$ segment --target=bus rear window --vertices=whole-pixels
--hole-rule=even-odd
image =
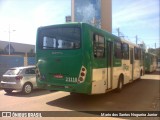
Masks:
[[[80,48],[80,28],[75,27],[69,28],[63,27],[59,27],[61,28],[53,28],[43,29],[40,31],[40,35],[41,34],[39,38],[40,46],[43,49],[76,49]]]

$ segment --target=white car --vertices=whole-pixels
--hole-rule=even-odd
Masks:
[[[37,88],[36,78],[35,69],[37,67],[33,66],[26,66],[24,67],[20,67],[10,68],[3,76],[1,82],[1,87],[4,91],[8,93],[12,93],[13,90],[15,90],[23,92],[24,94],[28,94],[32,92],[33,89]]]

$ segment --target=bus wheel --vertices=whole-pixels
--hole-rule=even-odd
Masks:
[[[141,80],[141,78],[143,75],[143,71],[141,69],[140,74],[140,75],[138,79],[136,80]]]
[[[70,95],[73,96],[85,96],[85,94],[80,93],[70,92]]]
[[[140,76],[143,76],[143,71],[141,69]]]
[[[78,93],[70,92],[70,95],[74,95],[72,96],[78,95]]]
[[[124,77],[120,76],[118,82],[117,91],[120,92],[122,90],[123,86],[123,78]]]

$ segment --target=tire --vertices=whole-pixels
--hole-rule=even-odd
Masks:
[[[71,92],[70,91],[70,95],[77,95],[77,93]]]
[[[141,78],[143,75],[143,71],[141,69],[140,73],[140,77],[136,80],[141,80]]]
[[[13,90],[11,89],[4,89],[4,90],[6,93],[11,94]]]
[[[118,81],[117,92],[120,92],[122,90],[123,86],[123,78],[124,77],[120,76]]]
[[[143,76],[143,71],[141,69],[140,76]]]
[[[78,93],[70,92],[70,95],[73,96],[83,96],[85,94]]]
[[[24,84],[23,88],[22,93],[26,94],[30,94],[31,93],[33,89],[32,84],[28,83]]]
[[[55,90],[49,90],[49,92],[55,92]]]

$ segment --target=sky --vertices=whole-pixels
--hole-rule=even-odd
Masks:
[[[112,0],[113,9],[112,14],[113,12],[112,18],[113,22],[112,31],[114,34],[117,32],[117,28],[119,28],[121,33],[125,36],[125,38],[130,40],[135,43],[136,39],[135,35],[136,36],[137,34],[138,39],[138,43],[144,42],[146,44],[147,48],[155,48],[155,42],[156,44],[156,48],[159,47],[160,47],[160,7],[160,0]]]
[[[42,26],[65,23],[65,16],[71,15],[71,0],[0,0],[0,40],[9,41],[9,27],[10,29],[10,41],[13,42],[31,44],[35,45],[36,41],[36,36],[37,28]],[[121,35],[125,37],[125,39],[129,40],[135,43],[136,39],[136,34],[138,38],[138,43],[144,42],[148,48],[155,48],[155,42],[156,44],[156,48],[160,47],[160,22],[159,24],[160,18],[160,0],[112,0],[112,33],[118,36],[117,28],[119,28]]]

